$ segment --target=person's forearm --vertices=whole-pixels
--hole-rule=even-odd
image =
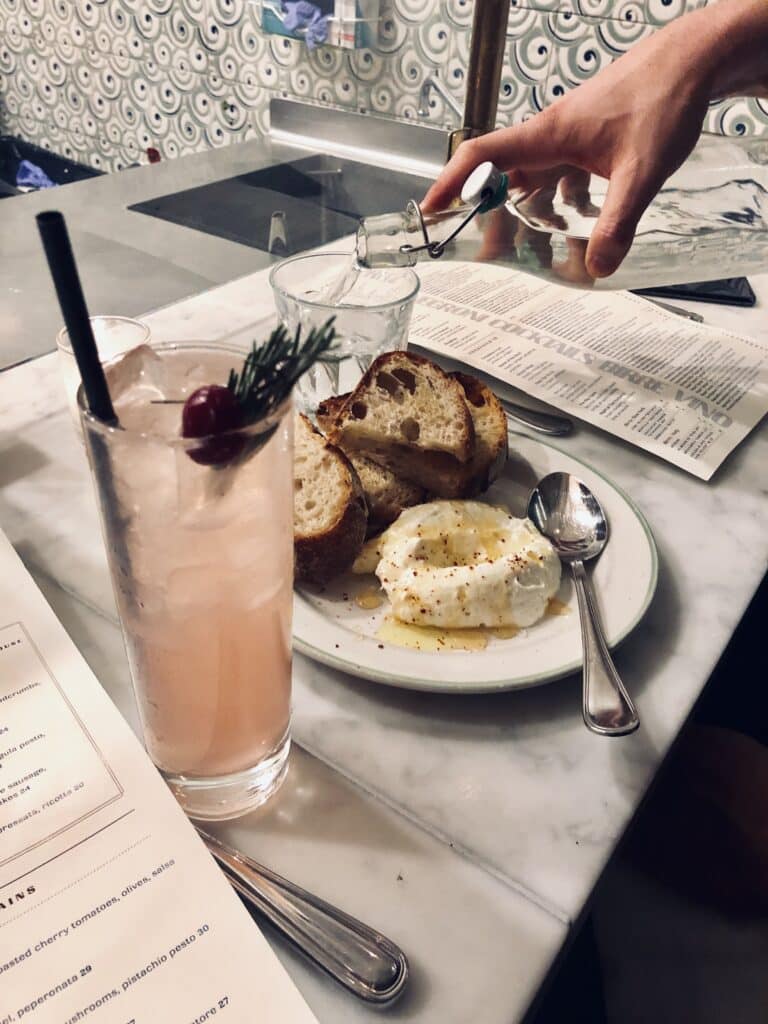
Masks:
[[[643,40],[614,62],[528,120],[463,143],[422,202],[425,212],[443,209],[460,194],[464,181],[480,162],[490,160],[509,173],[513,186],[527,189],[548,188],[563,174],[563,167],[609,179],[610,184],[585,254],[585,268],[592,278],[607,277],[615,271],[630,248],[640,217],[666,181],[681,165],[696,145],[711,101],[730,95],[768,96],[768,0],[721,0],[705,8],[684,15]]]
[[[711,99],[719,99],[728,96],[768,96],[768,0],[721,0],[716,3],[680,19],[677,26],[681,34],[681,48],[693,50],[694,60],[700,63],[700,70],[708,77]]]

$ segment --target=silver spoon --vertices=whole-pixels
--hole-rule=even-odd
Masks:
[[[390,940],[377,931],[259,864],[244,854],[197,827],[197,831],[234,889],[303,953],[356,996],[369,1003],[382,1005],[392,1003],[402,992],[408,979],[408,964],[405,954]]]
[[[602,551],[608,539],[608,523],[599,502],[584,483],[568,473],[552,473],[543,478],[530,495],[527,514],[536,527],[550,540],[562,561],[571,567],[579,608],[583,653],[583,719],[588,728],[597,733],[611,736],[631,733],[639,727],[639,716],[619,676],[608,649],[599,616],[590,578],[584,568],[584,561],[596,558]]]

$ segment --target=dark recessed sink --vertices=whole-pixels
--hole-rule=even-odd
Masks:
[[[428,184],[425,179],[344,159],[318,154],[133,205],[130,209],[279,255],[290,255],[355,232],[360,217],[403,208],[410,198],[421,198]]]

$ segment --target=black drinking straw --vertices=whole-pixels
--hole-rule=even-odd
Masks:
[[[119,426],[113,406],[91,326],[75,260],[63,215],[57,211],[46,211],[37,215],[36,219],[72,348],[83,383],[86,405],[92,415],[110,426]],[[126,522],[120,514],[120,503],[117,496],[108,439],[103,434],[84,432],[102,512],[103,529],[118,607],[122,618],[124,606],[135,609],[135,598],[131,587],[123,584],[132,577],[131,560],[125,532]]]
[[[118,421],[114,410],[96,345],[82,288],[64,217],[59,211],[46,211],[37,215],[36,219],[63,317],[83,384],[87,407],[94,416],[110,425],[117,425]]]

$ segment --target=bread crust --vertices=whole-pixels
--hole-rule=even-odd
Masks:
[[[306,417],[300,414],[306,426],[311,430],[317,441],[333,459],[342,465],[344,494],[340,495],[339,502],[340,511],[331,524],[321,532],[302,535],[294,528],[295,576],[297,581],[323,584],[349,569],[362,548],[367,533],[368,511],[364,491],[357,472],[344,452],[325,438]]]
[[[508,430],[506,414],[499,400],[492,390],[476,377],[456,370],[450,375],[461,384],[469,409],[475,419],[477,414],[473,413],[473,409],[483,408],[485,416],[491,425],[491,430],[480,429],[476,418],[475,423],[476,448],[462,497],[474,497],[484,492],[502,472],[508,457]]]
[[[340,395],[330,396],[320,402],[317,409],[316,415],[317,423],[321,431],[327,435],[330,433],[342,409],[350,396],[350,392]]]

